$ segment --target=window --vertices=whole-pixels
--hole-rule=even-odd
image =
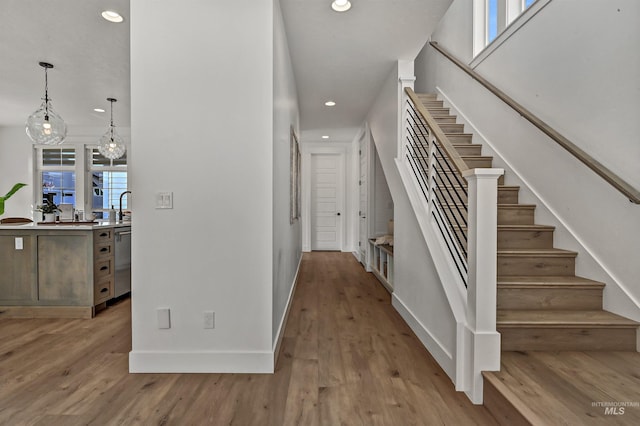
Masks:
[[[89,148],[87,151],[87,158],[89,162],[88,184],[91,189],[91,200],[87,200],[91,203],[91,209],[99,218],[103,215],[103,211],[110,209],[112,206],[118,209],[120,201],[120,195],[127,190],[127,161],[126,154],[121,158],[111,161],[100,154],[97,148]],[[128,197],[123,197],[122,204],[123,209],[128,208]]]
[[[478,55],[482,51],[495,40],[520,16],[531,6],[538,2],[536,9],[539,9],[551,0],[473,0],[474,26],[473,35],[474,56]]]
[[[38,151],[39,157],[38,180],[42,189],[41,196],[36,200],[37,204],[41,204],[48,200],[56,204],[70,204],[75,206],[76,202],[76,174],[75,170],[76,160],[75,148],[71,147],[63,148],[43,148]]]

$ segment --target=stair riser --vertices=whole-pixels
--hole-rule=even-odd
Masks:
[[[449,134],[447,136],[449,140],[452,144],[468,144],[472,143],[472,135],[470,134]]]
[[[514,190],[510,188],[504,188],[498,187],[498,204],[516,204],[518,201],[518,190],[516,189]],[[445,192],[444,196],[446,202],[460,202],[467,203],[467,196],[458,188],[458,193],[461,198],[455,197],[451,197]]]
[[[477,156],[481,155],[482,149],[482,145],[461,145],[459,144],[455,146],[454,147],[460,156]]]
[[[422,101],[423,104],[427,109],[432,108],[444,108],[443,101],[436,100],[430,99],[432,100],[426,100]]]
[[[472,158],[465,158],[463,159],[469,168],[491,168],[492,166],[492,158],[490,157],[479,157],[475,158],[471,157]]]
[[[444,124],[444,123],[440,125],[440,126],[443,132],[447,134],[450,133],[456,134],[457,133],[463,133],[464,131],[464,125],[462,124]]]
[[[432,117],[436,117],[449,116],[450,112],[448,108],[427,108],[429,113]]]
[[[498,249],[512,249],[545,248],[553,248],[553,230],[545,230],[541,231],[531,230],[508,230],[498,229],[497,242]]]
[[[435,119],[437,123],[441,124],[442,123],[456,123],[456,116],[450,115],[446,116],[434,116]]]
[[[526,207],[518,208],[502,208],[498,205],[498,214],[497,219],[499,225],[507,225],[511,224],[515,225],[519,225],[534,224],[534,209]]]
[[[498,330],[501,334],[501,350],[506,351],[534,351],[538,350],[545,351],[636,351],[636,329],[632,328],[529,328],[522,327],[512,328],[505,328],[498,326]]]
[[[563,276],[575,275],[575,257],[564,257],[522,256],[506,256],[498,253],[497,268],[497,274],[506,276],[515,275],[552,276],[554,275]]]
[[[502,310],[513,310],[517,309],[524,310],[598,310],[602,308],[602,290],[598,288],[594,289],[587,289],[581,288],[577,289],[565,287],[563,288],[504,288],[498,287],[497,300],[497,309]]]

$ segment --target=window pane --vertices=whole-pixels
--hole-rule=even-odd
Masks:
[[[92,189],[92,208],[97,209],[109,209],[113,205],[117,210],[119,206],[120,195],[127,190],[127,172],[113,172],[91,171]],[[123,197],[123,209],[127,209],[128,196]]]
[[[71,204],[75,206],[75,172],[69,171],[42,171],[42,202],[47,199],[56,204]]]
[[[75,148],[45,148],[42,150],[43,160],[42,166],[75,166]]]
[[[127,152],[120,158],[113,160],[113,163],[111,162],[112,160],[108,159],[101,154],[97,148],[92,149],[91,167],[99,167],[122,166],[127,166]]]
[[[529,7],[532,4],[537,0],[525,0],[525,8]]]
[[[495,39],[498,33],[498,0],[488,0],[488,32],[487,30],[488,37],[488,41],[489,43]]]

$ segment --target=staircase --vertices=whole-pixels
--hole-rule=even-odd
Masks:
[[[501,335],[502,351],[636,351],[638,323],[602,309],[602,297],[604,284],[575,275],[576,252],[556,248],[553,244],[554,227],[535,223],[535,205],[520,204],[518,200],[519,186],[506,186],[501,178],[498,182],[497,277],[497,329]],[[492,167],[492,157],[482,156],[482,145],[473,143],[471,134],[464,133],[464,128],[434,94],[417,94],[420,100],[439,125],[469,168],[481,168]],[[494,373],[485,373],[485,384],[488,378]],[[456,229],[455,232],[466,232],[466,229]]]

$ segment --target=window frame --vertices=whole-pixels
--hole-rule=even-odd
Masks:
[[[528,6],[526,6],[526,0],[497,0],[498,5],[497,16],[497,35],[493,40],[489,41],[489,0],[473,0],[473,28],[472,32],[473,36],[473,59],[470,63],[470,68],[475,68],[495,50],[515,33],[552,0],[536,0]]]

